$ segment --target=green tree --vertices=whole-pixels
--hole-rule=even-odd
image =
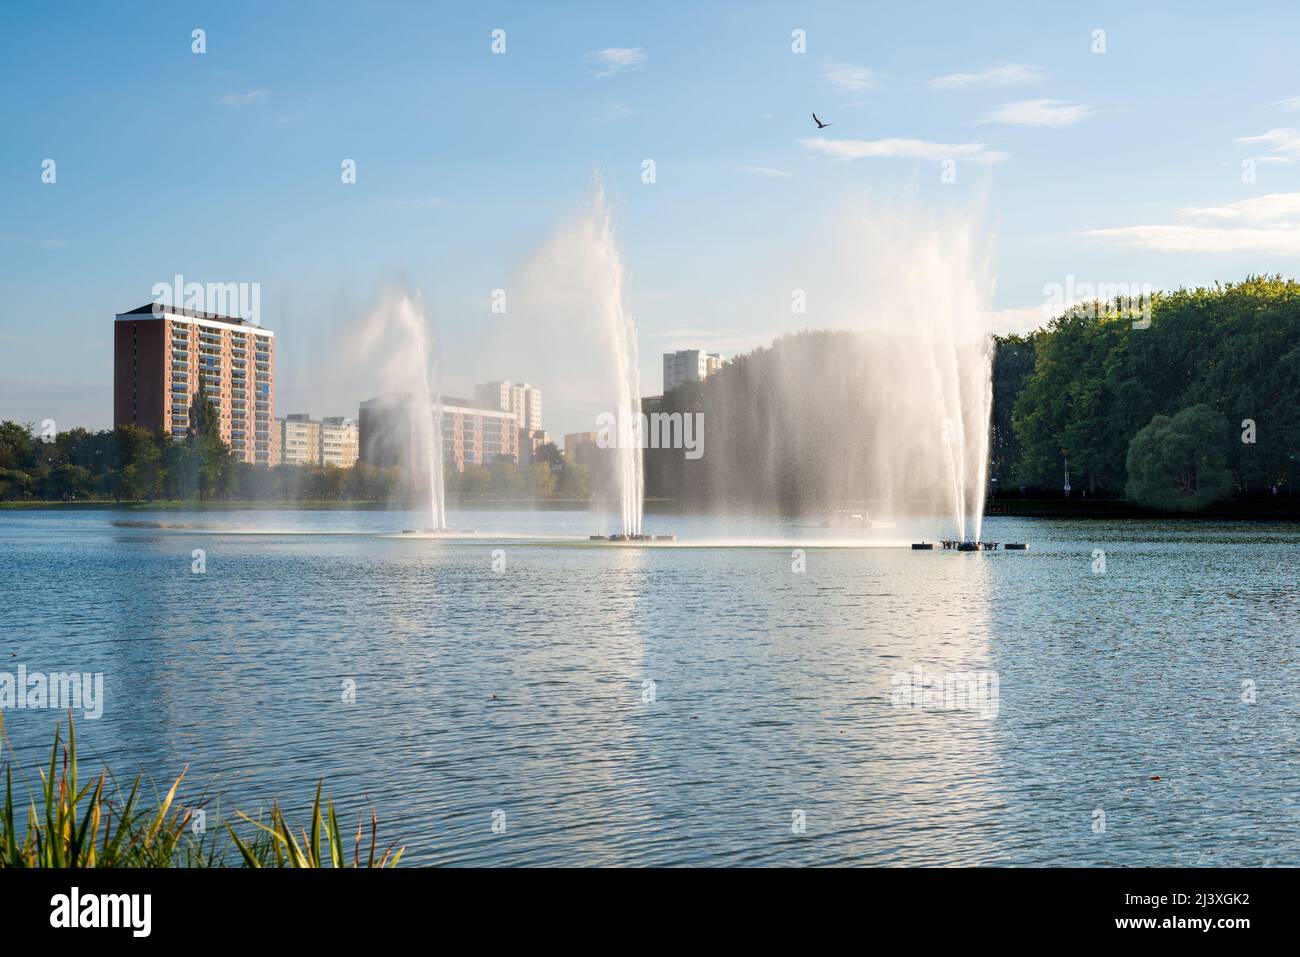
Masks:
[[[37,461],[36,450],[37,443],[31,424],[21,424],[10,421],[0,422],[0,499],[27,498],[34,490],[33,475]]]
[[[591,492],[590,470],[586,464],[566,461],[559,480],[559,494],[561,498],[577,500],[589,499]]]
[[[1015,480],[1015,468],[1022,455],[1022,447],[1013,427],[1012,416],[1016,401],[1035,365],[1034,340],[1030,337],[1012,335],[996,339],[993,366],[993,401],[991,421],[990,469],[1000,488],[1006,490]]]
[[[491,489],[491,476],[487,468],[477,463],[467,462],[459,476],[458,489],[461,497],[468,499],[485,498]]]
[[[111,434],[113,449],[110,466],[106,478],[106,491],[117,499],[136,500],[152,500],[160,493],[162,480],[162,454],[155,436],[147,430],[131,424],[117,426]]]
[[[1128,481],[1125,492],[1131,500],[1144,507],[1170,511],[1197,511],[1230,494],[1232,487],[1232,476],[1227,464],[1228,422],[1205,403],[1184,409],[1172,417],[1157,415],[1133,437],[1127,456]]]
[[[549,466],[553,466],[561,464],[563,460],[563,454],[554,442],[547,442],[539,446],[533,457],[534,462],[543,462]]]
[[[523,497],[525,493],[525,482],[517,463],[511,458],[503,457],[495,460],[488,466],[492,496],[498,499],[515,499]]]
[[[557,487],[557,480],[550,466],[546,462],[538,461],[528,466],[527,479],[530,494],[537,498],[549,498],[554,495]]]

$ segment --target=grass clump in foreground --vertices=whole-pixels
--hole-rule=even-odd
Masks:
[[[141,776],[137,777],[126,795],[114,786],[108,795],[109,771],[84,784],[79,783],[75,731],[70,715],[67,743],[61,741],[61,726],[56,728],[49,766],[38,770],[41,781],[39,792],[29,796],[25,806],[25,828],[20,830],[16,819],[15,794],[12,765],[6,759],[4,800],[0,813],[0,867],[29,868],[128,868],[217,867],[239,864],[247,867],[338,868],[395,867],[405,848],[378,849],[378,818],[371,812],[369,848],[363,848],[363,824],[359,819],[350,860],[331,799],[325,797],[322,809],[323,781],[318,783],[309,827],[295,833],[277,804],[272,804],[266,824],[239,811],[237,817],[250,828],[243,838],[228,822],[223,833],[193,835],[194,809],[172,808],[185,771],[178,776],[165,796],[147,806],[140,796]],[[0,714],[0,751],[4,747],[3,718]],[[229,846],[219,838],[229,835]]]

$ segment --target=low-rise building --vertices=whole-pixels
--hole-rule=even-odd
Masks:
[[[441,422],[441,442],[445,467],[463,471],[466,464],[486,465],[498,459],[520,460],[520,431],[517,416],[513,413],[492,408],[483,408],[466,399],[443,397],[442,402],[432,406],[428,412],[435,422]],[[414,439],[412,412],[420,406],[396,396],[384,396],[361,402],[359,416],[359,458],[368,464],[383,467],[403,464],[409,455]]]
[[[280,444],[281,454],[279,464],[300,465],[319,465],[320,432],[320,423],[310,419],[308,414],[299,413],[289,415],[278,421],[280,429]]]
[[[359,430],[356,420],[343,417],[325,417],[320,423],[320,465],[347,468],[355,464],[359,456]]]
[[[284,419],[278,420],[281,452],[278,464],[328,466],[344,468],[351,467],[358,460],[358,426],[354,420],[342,417],[327,417],[319,421],[311,419],[307,413],[289,414]]]

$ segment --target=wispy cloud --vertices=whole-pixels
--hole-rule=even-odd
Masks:
[[[818,137],[800,140],[805,149],[840,160],[895,158],[931,160],[962,159],[991,165],[1002,162],[1009,158],[1005,153],[990,149],[983,143],[947,144],[907,138],[891,138],[876,140],[831,139]]]
[[[736,335],[717,330],[704,330],[683,329],[668,331],[659,335],[665,349],[698,349],[730,356],[746,353],[758,348],[770,346],[774,340],[780,337],[783,333],[772,331],[741,335]]]
[[[742,172],[764,177],[773,178],[790,177],[790,173],[782,170],[768,167],[754,166],[746,166],[740,168]]]
[[[1251,225],[1300,224],[1300,193],[1276,193],[1249,198],[1218,206],[1204,207],[1188,207],[1181,210],[1182,215],[1196,219],[1241,223]]]
[[[590,51],[586,56],[597,65],[596,76],[602,77],[638,67],[648,61],[648,55],[639,47],[630,48],[626,47],[613,47]]]
[[[246,92],[223,95],[217,99],[221,105],[232,107],[243,107],[264,100],[269,96],[269,92],[265,90],[254,90]]]
[[[1055,314],[1059,314],[1062,310],[1059,306],[1054,307],[1046,302],[1034,306],[996,310],[992,313],[991,320],[992,331],[1007,334],[1023,334],[1039,328],[1051,321]]]
[[[1064,127],[1076,123],[1094,112],[1091,106],[1052,99],[1032,99],[1003,104],[978,121],[983,124],[992,123],[1039,127]]]
[[[1167,252],[1247,252],[1264,254],[1289,255],[1300,253],[1300,193],[1278,193],[1265,195],[1212,207],[1189,207],[1180,211],[1181,223],[1140,225],[1085,231],[1084,236],[1135,247]]]
[[[53,238],[33,237],[11,234],[0,234],[0,242],[12,243],[36,247],[45,250],[54,250],[63,248],[68,245],[68,240]]]
[[[401,199],[391,201],[385,205],[393,208],[418,209],[436,208],[445,205],[445,198],[432,196],[430,197],[420,197]]]
[[[823,74],[824,79],[832,86],[842,91],[849,92],[859,92],[869,89],[875,85],[875,73],[870,68],[834,61],[827,61],[824,67]]]
[[[602,108],[601,112],[594,117],[596,119],[613,121],[627,118],[633,114],[633,110],[625,104],[621,103],[608,103]]]
[[[998,88],[1033,84],[1046,79],[1046,73],[1042,68],[1030,65],[1005,63],[989,67],[982,71],[970,73],[955,73],[933,78],[929,82],[929,88],[937,90],[947,90],[971,88]]]
[[[1300,96],[1279,100],[1273,105],[1278,106],[1285,110],[1291,111],[1300,110]]]
[[[1261,134],[1236,138],[1235,144],[1264,147],[1271,156],[1262,158],[1278,162],[1294,163],[1300,156],[1300,132],[1291,128],[1276,128]]]

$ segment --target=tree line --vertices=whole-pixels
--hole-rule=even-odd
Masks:
[[[400,467],[378,468],[359,461],[348,468],[286,464],[270,468],[237,459],[220,436],[216,413],[210,402],[195,402],[189,432],[180,440],[133,425],[120,425],[111,430],[93,431],[82,428],[40,435],[31,424],[0,421],[0,501],[258,501],[338,501],[369,502],[418,497]],[[590,482],[586,465],[565,462],[554,444],[547,444],[532,463],[520,464],[510,457],[484,465],[467,462],[463,474],[449,468],[444,481],[448,497],[470,500],[589,497]]]
[[[1282,277],[1249,277],[1242,282],[1153,294],[1149,303],[1096,303],[1070,309],[1031,334],[994,338],[989,488],[997,494],[1062,497],[1067,465],[1074,497],[1126,499],[1142,508],[1192,512],[1224,499],[1286,496],[1300,473],[1300,284]],[[703,382],[683,384],[656,401],[659,412],[703,412],[706,436],[704,457],[690,462],[678,450],[646,450],[646,493],[710,507],[754,507],[802,514],[851,505],[881,492],[879,462],[910,454],[906,441],[871,434],[882,413],[907,413],[884,384],[894,381],[871,356],[898,355],[898,342],[887,347],[848,331],[805,331],[738,357]],[[918,423],[919,441],[932,441],[933,424]]]
[[[996,339],[991,473],[1001,491],[1062,495],[1067,460],[1073,489],[1097,497],[1126,498],[1142,507],[1192,512],[1221,499],[1286,495],[1291,491],[1300,444],[1300,283],[1272,275],[1209,287],[1154,294],[1144,314],[1134,314],[1117,301],[1069,310],[1032,334]]]

